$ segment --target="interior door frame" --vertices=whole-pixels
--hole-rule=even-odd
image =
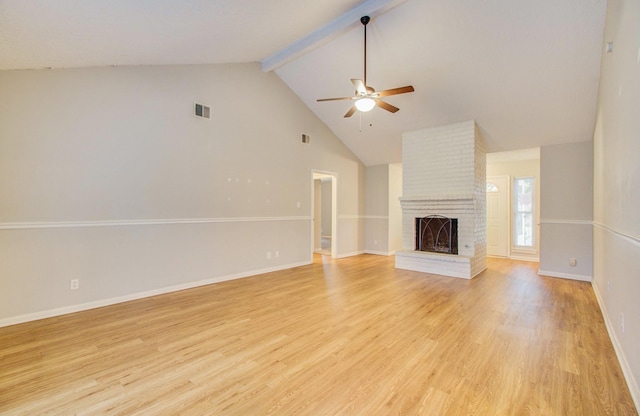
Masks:
[[[333,172],[315,169],[311,169],[311,188],[311,202],[310,206],[311,211],[310,216],[310,258],[313,262],[315,230],[314,228],[315,220],[315,204],[314,179],[331,178],[331,192],[332,198],[331,211],[331,230],[332,234],[331,239],[331,258],[337,258],[338,235],[337,232],[338,228],[337,223],[337,197],[338,177],[337,173]]]

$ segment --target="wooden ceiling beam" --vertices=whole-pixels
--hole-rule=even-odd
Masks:
[[[268,72],[274,70],[287,63],[330,41],[343,34],[354,27],[360,26],[360,17],[367,15],[373,17],[378,16],[406,1],[407,0],[366,0],[351,10],[326,25],[279,51],[266,58],[261,61],[261,68],[263,72]]]

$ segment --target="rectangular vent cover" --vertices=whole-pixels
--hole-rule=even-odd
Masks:
[[[210,107],[202,104],[196,103],[195,104],[195,116],[201,117],[205,118],[210,119]]]

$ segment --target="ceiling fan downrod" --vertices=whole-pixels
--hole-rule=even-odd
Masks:
[[[364,27],[364,80],[363,78],[365,89],[367,88],[367,34],[367,25],[370,21],[370,17],[368,16],[363,16],[360,20]]]

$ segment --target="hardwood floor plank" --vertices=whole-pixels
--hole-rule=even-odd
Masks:
[[[336,260],[316,255],[312,265],[211,285],[0,329],[0,414],[7,415],[108,415],[221,414],[228,415],[279,414],[294,415],[637,415],[590,284],[538,276],[535,263],[488,259],[488,269],[472,281],[395,269],[393,257],[365,255]]]

